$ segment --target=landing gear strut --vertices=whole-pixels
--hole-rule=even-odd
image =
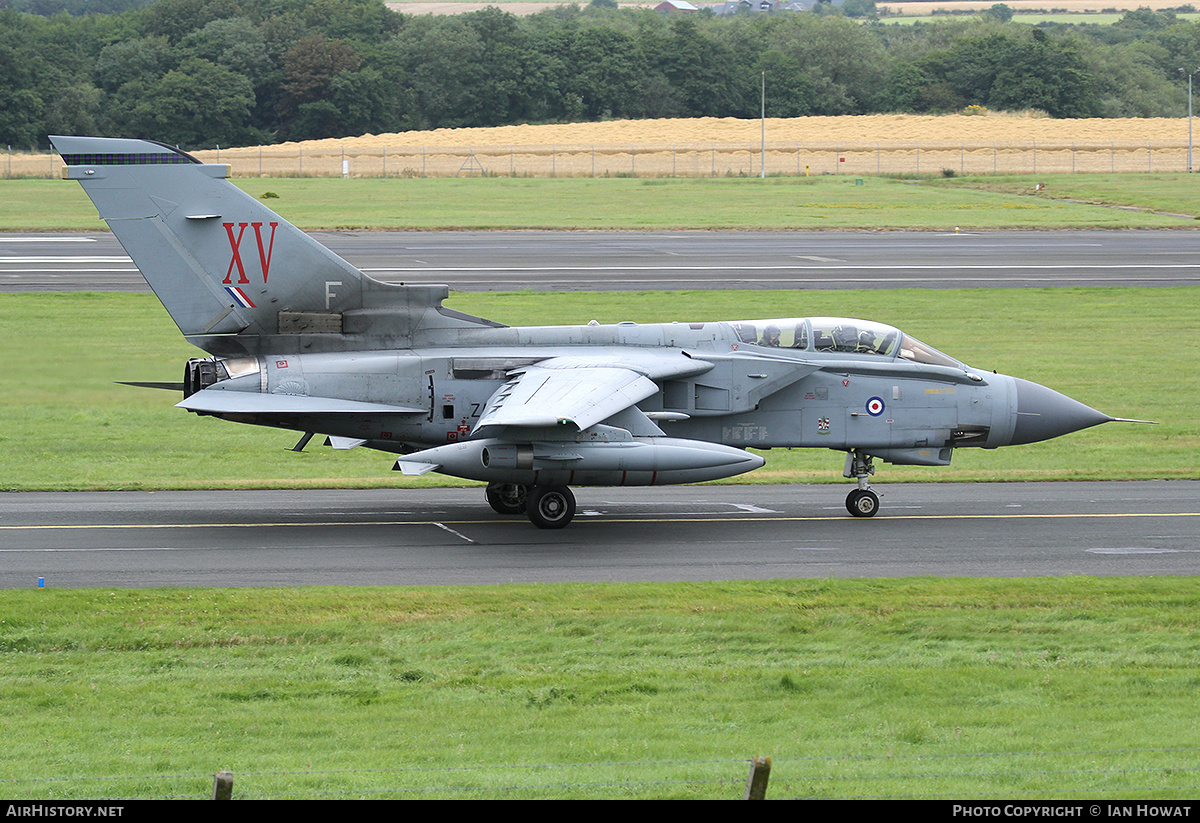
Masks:
[[[869,477],[874,474],[873,457],[859,450],[854,450],[847,455],[844,477],[857,479],[858,487],[850,492],[846,500],[846,507],[849,513],[856,517],[872,517],[877,513],[879,506],[879,497],[870,488]]]

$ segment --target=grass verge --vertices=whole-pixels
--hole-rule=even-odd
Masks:
[[[1039,182],[1046,186],[1038,197],[1112,207],[1138,209],[1163,215],[1176,214],[1195,218],[1200,216],[1195,197],[1196,183],[1195,174],[1155,174],[1016,175],[999,177],[975,176],[930,181],[930,185],[942,185],[957,190],[970,189],[1014,196],[1029,196]]]
[[[717,229],[910,229],[1193,228],[1198,214],[1187,174],[1042,175],[1035,178],[1047,188],[1035,197],[1033,177],[952,178],[930,177],[915,179],[840,176],[752,179],[530,179],[526,178],[422,179],[239,178],[232,181],[255,198],[273,191],[270,207],[303,229],[617,229],[640,230]],[[102,231],[106,228],[80,186],[69,180],[0,180],[0,231]],[[1074,202],[1070,192],[1102,185],[1088,180],[1093,177],[1111,179],[1105,190],[1112,201]],[[1154,202],[1162,212],[1110,208],[1108,204],[1133,206]]]
[[[833,580],[695,584],[578,584],[449,588],[234,590],[41,590],[10,592],[0,602],[0,711],[6,732],[0,779],[11,795],[36,798],[205,796],[216,770],[235,771],[235,791],[243,797],[612,797],[739,798],[752,755],[773,757],[771,797],[1189,797],[1200,729],[1194,710],[1200,605],[1192,584],[1173,579],[1064,579],[1016,580]]]

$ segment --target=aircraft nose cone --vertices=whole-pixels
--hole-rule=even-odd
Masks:
[[[1113,420],[1113,418],[1086,405],[1039,384],[1018,378],[1014,378],[1017,390],[1017,417],[1011,441],[1012,445],[1026,444],[1050,439]]]

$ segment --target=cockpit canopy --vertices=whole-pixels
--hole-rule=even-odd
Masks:
[[[772,348],[786,348],[811,351],[899,358],[921,363],[964,369],[963,364],[893,327],[871,321],[843,318],[816,317],[744,321],[730,323],[741,342]]]

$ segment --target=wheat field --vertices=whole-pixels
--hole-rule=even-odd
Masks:
[[[457,176],[600,177],[604,176],[693,177],[756,175],[764,170],[774,175],[835,174],[935,174],[946,168],[962,174],[1187,171],[1188,118],[1053,119],[1032,111],[1018,114],[879,115],[749,120],[729,118],[659,119],[429,130],[317,140],[258,147],[215,148],[193,152],[201,161],[229,164],[234,176],[452,177]],[[9,177],[46,177],[59,175],[62,161],[50,154],[9,154],[6,169]]]
[[[236,175],[336,176],[344,171],[351,176],[435,177],[485,174],[507,176],[748,176],[762,172],[764,139],[767,174],[921,174],[949,168],[961,173],[1186,171],[1187,118],[1057,120],[1033,113],[936,116],[880,115],[749,120],[730,118],[660,119],[430,130],[313,141],[295,144],[199,153],[203,160],[230,163]]]

